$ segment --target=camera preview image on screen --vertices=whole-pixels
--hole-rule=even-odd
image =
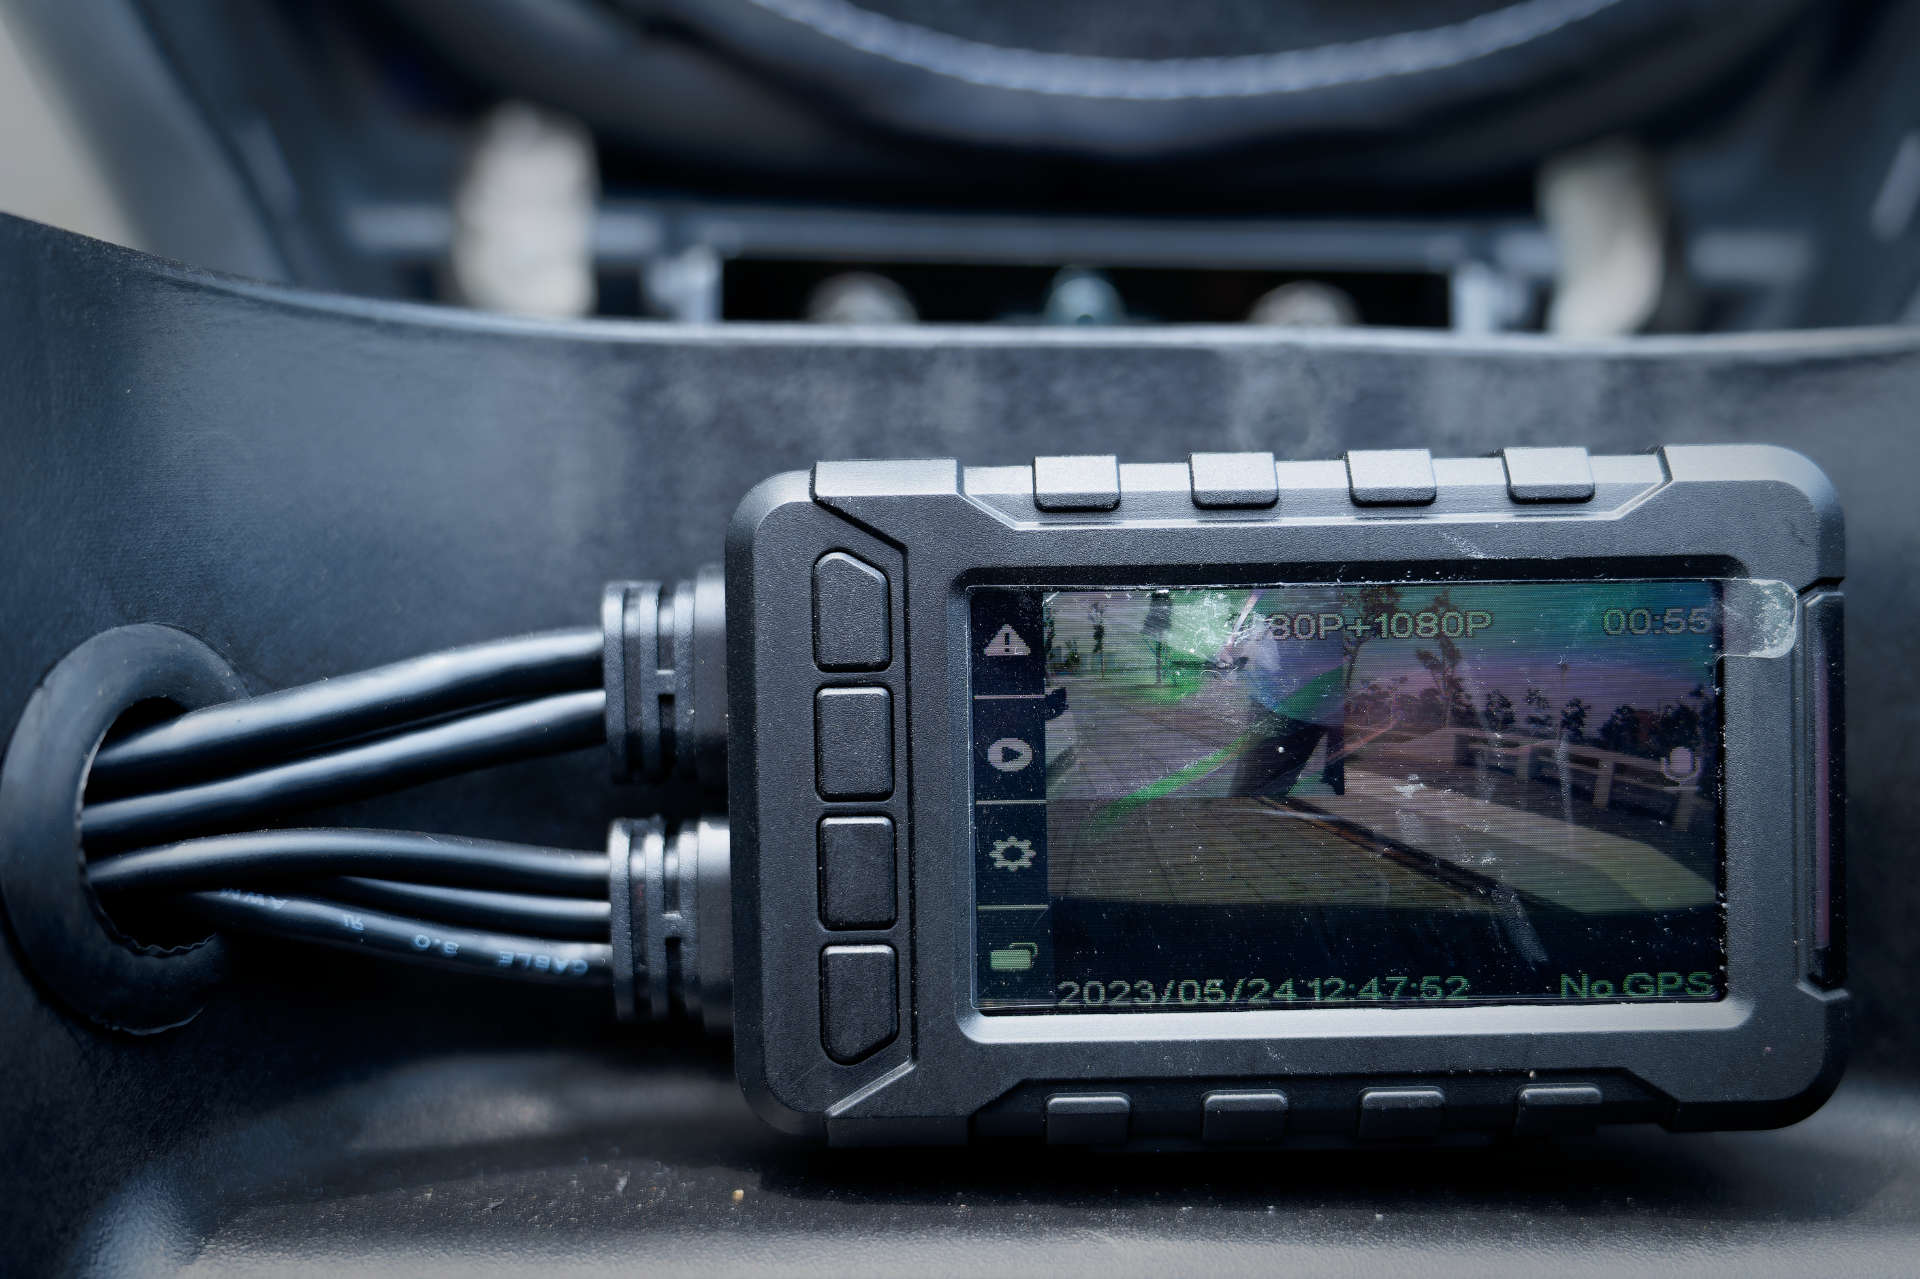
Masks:
[[[1723,924],[1719,891],[1720,599],[1713,581],[1399,583],[974,592],[976,1001],[986,1011],[1142,1011],[1384,1004],[1716,999],[1724,994]]]

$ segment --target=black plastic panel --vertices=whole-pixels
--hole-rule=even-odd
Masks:
[[[1791,1274],[1907,1271],[1920,1241],[1916,891],[1905,851],[1920,837],[1914,635],[1920,333],[1888,331],[1566,348],[1519,340],[1481,346],[1385,333],[1320,336],[1234,330],[853,334],[819,330],[556,327],[314,297],[216,279],[14,221],[0,220],[0,589],[9,627],[0,654],[0,724],[11,725],[40,674],[89,634],[127,621],[169,621],[200,634],[264,688],[471,640],[591,619],[604,580],[685,575],[715,556],[732,506],[764,474],[830,457],[928,455],[1013,464],[1040,452],[1115,452],[1128,461],[1264,448],[1284,457],[1336,457],[1348,447],[1426,447],[1445,457],[1528,443],[1618,452],[1666,441],[1766,441],[1805,451],[1833,478],[1848,514],[1850,984],[1860,1002],[1855,1075],[1815,1118],[1783,1132],[1692,1136],[1624,1129],[1579,1145],[1417,1155],[1179,1156],[831,1151],[769,1132],[740,1101],[723,1054],[686,1035],[613,1030],[603,1001],[246,950],[235,984],[184,1030],[134,1041],[69,1023],[7,958],[1,963],[0,1250],[12,1271],[279,1273],[672,1269],[726,1275],[754,1266],[800,1273],[1074,1273],[1451,1271]],[[604,756],[585,754],[435,786],[340,818],[597,848],[609,818],[692,800],[606,782]]]

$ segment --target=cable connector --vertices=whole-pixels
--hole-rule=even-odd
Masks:
[[[669,585],[653,581],[612,582],[604,589],[602,610],[606,735],[616,781],[639,779],[656,782],[680,777],[716,794],[725,788],[727,723],[726,634],[723,573],[718,566],[708,566],[691,579]]]
[[[728,825],[724,818],[705,817],[670,830],[658,818],[614,821],[609,834],[610,935],[615,1011],[621,1021],[657,1020],[679,1017],[700,1021],[712,1034],[731,1031],[732,915]]]

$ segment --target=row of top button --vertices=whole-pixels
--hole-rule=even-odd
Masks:
[[[1426,449],[1354,450],[1345,455],[1351,501],[1366,506],[1426,505],[1436,500],[1437,488],[1431,455]],[[1584,447],[1527,447],[1502,450],[1509,496],[1519,503],[1581,503],[1594,497],[1595,485],[1589,454]],[[1189,459],[1193,503],[1202,508],[1261,509],[1274,506],[1279,499],[1274,456],[1270,452],[1194,453]],[[1118,508],[1121,497],[1118,461],[1113,455],[1037,457],[1033,465],[1035,505],[1045,511],[1106,511]]]
[[[1356,1134],[1362,1140],[1419,1140],[1438,1136],[1443,1129],[1448,1098],[1437,1086],[1369,1087],[1359,1095]],[[1058,1093],[1046,1099],[1045,1133],[1050,1144],[1083,1145],[1118,1145],[1129,1139],[1132,1117],[1131,1099],[1122,1092]],[[1278,1140],[1284,1133],[1290,1103],[1280,1090],[1213,1090],[1202,1101],[1202,1139],[1211,1142],[1249,1142]],[[1524,1136],[1565,1136],[1593,1131],[1604,1100],[1599,1087],[1582,1084],[1541,1084],[1522,1087],[1516,1096],[1513,1131]]]

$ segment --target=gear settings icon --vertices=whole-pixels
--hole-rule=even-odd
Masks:
[[[1023,838],[1009,837],[996,840],[987,853],[988,860],[994,868],[1005,871],[1016,871],[1029,868],[1033,863],[1035,851],[1031,842]]]

